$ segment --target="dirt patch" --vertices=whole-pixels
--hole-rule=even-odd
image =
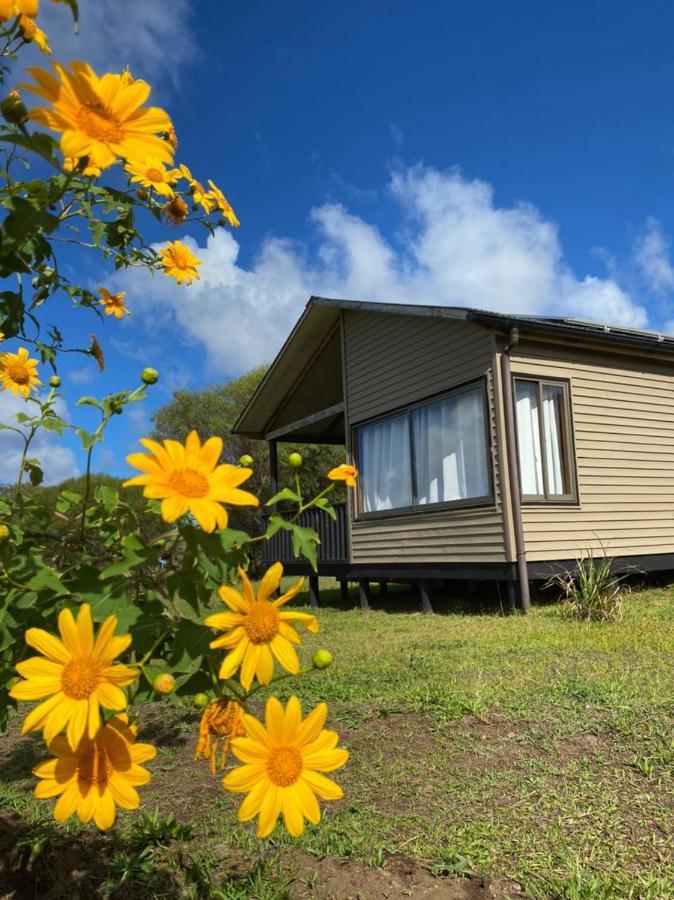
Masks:
[[[436,877],[412,858],[401,855],[393,855],[387,861],[385,868],[370,868],[353,861],[327,857],[316,859],[306,857],[297,864],[296,878],[290,889],[292,898],[320,898],[324,900],[378,900],[409,897],[421,900],[501,900],[518,896],[517,885],[492,882],[485,878],[475,878],[463,880],[446,877]]]

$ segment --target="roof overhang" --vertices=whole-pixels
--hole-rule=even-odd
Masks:
[[[586,345],[589,351],[594,347],[618,350],[625,348],[674,357],[674,337],[658,333],[607,325],[578,319],[501,314],[471,308],[332,299],[311,296],[300,318],[234,426],[233,432],[255,439],[278,440],[286,439],[319,443],[341,443],[344,439],[344,429],[340,321],[344,311],[450,319],[470,322],[498,334],[507,335],[515,327],[520,334]]]

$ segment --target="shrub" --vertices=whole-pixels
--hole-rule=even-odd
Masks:
[[[585,556],[577,561],[576,569],[554,575],[545,586],[555,586],[562,591],[566,610],[571,617],[586,621],[613,622],[621,620],[623,612],[623,590],[620,584],[628,577],[626,573],[618,575],[612,572],[612,558],[608,556],[602,545],[601,554],[595,557],[593,550],[588,549]]]

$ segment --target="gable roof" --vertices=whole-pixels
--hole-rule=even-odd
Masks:
[[[233,431],[254,438],[264,438],[278,422],[277,413],[288,401],[296,387],[333,336],[343,310],[393,315],[418,316],[466,321],[505,335],[514,327],[524,334],[537,334],[569,339],[575,342],[599,343],[613,346],[674,354],[674,337],[662,333],[601,324],[580,318],[513,315],[492,312],[466,307],[408,304],[347,300],[312,296],[299,319],[261,382],[234,425]],[[310,412],[316,412],[322,406],[319,402]],[[333,374],[341,379],[341,371]]]

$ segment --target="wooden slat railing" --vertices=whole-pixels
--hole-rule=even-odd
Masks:
[[[318,562],[348,562],[347,508],[345,502],[334,503],[336,521],[319,509],[310,509],[301,514],[298,520],[299,525],[313,529],[318,533],[320,540],[318,547]],[[296,560],[293,554],[290,532],[281,530],[268,541],[261,542],[260,548],[263,563],[268,564],[279,561],[285,564]]]

